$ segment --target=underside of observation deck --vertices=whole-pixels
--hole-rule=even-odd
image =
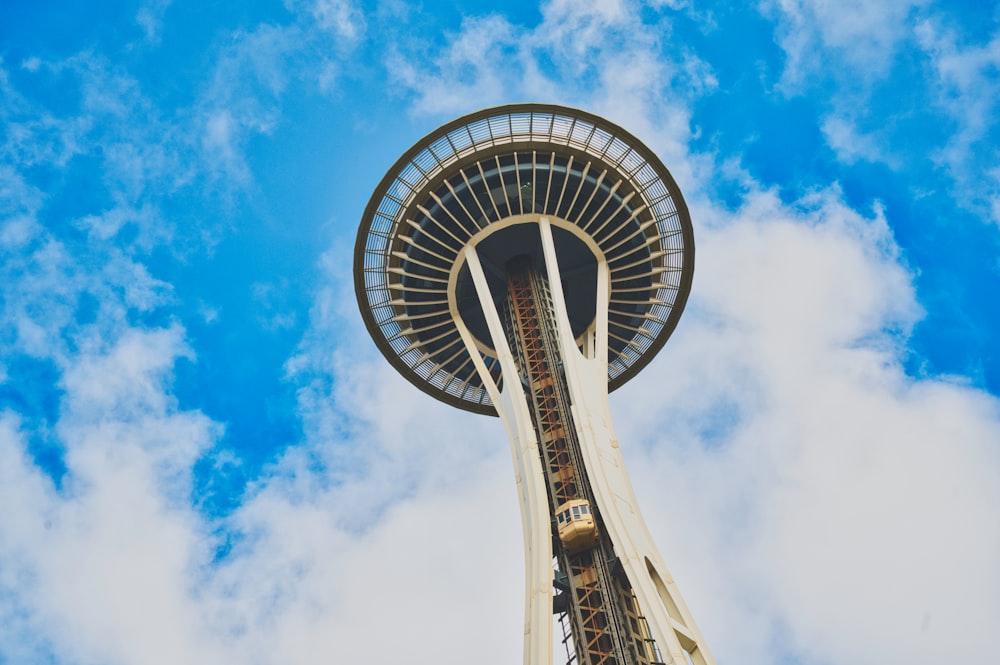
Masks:
[[[497,362],[461,252],[468,246],[476,245],[499,305],[505,294],[503,262],[516,254],[538,254],[538,238],[533,222],[542,215],[556,222],[555,238],[561,264],[567,266],[563,285],[574,333],[581,335],[594,320],[594,267],[599,257],[607,261],[612,272],[609,320],[608,377],[611,390],[625,382],[652,358],[675,327],[690,288],[694,249],[688,212],[676,184],[660,161],[627,132],[597,117],[562,107],[529,104],[487,110],[448,124],[427,137],[399,160],[377,189],[365,213],[356,248],[355,284],[365,321],[380,349],[399,371],[421,389],[450,404],[480,413],[495,412],[455,325],[458,316],[477,338],[482,359],[492,370]]]

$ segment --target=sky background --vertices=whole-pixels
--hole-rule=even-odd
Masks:
[[[398,156],[437,125],[486,106],[529,100],[569,105],[602,115],[645,141],[673,172],[691,208],[697,248],[694,288],[677,330],[651,366],[612,396],[612,412],[645,516],[719,665],[864,665],[994,661],[1000,648],[1000,31],[1000,9],[994,2],[763,0],[759,3],[555,1],[503,10],[497,3],[328,0],[90,2],[6,0],[0,8],[0,664],[520,663],[523,607],[521,530],[508,447],[500,421],[457,411],[422,394],[395,374],[366,334],[354,300],[350,260],[359,219],[372,190]]]

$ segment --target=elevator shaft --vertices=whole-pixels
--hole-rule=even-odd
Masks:
[[[627,580],[617,563],[614,548],[601,524],[600,512],[589,483],[571,411],[569,395],[560,352],[553,305],[547,281],[528,257],[516,257],[507,263],[507,299],[502,322],[528,398],[532,420],[539,444],[551,516],[566,502],[585,499],[595,515],[598,534],[595,543],[582,549],[567,546],[553,531],[553,551],[559,571],[564,574],[564,602],[555,611],[568,614],[575,652],[567,661],[587,665],[654,665],[660,661],[656,647]]]

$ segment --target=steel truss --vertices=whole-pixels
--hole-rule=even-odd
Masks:
[[[555,323],[547,281],[536,271],[529,258],[522,257],[507,264],[508,290],[505,328],[532,403],[532,419],[540,444],[548,487],[549,503],[552,513],[565,501],[580,498],[593,502],[571,416],[565,376],[559,369],[562,363],[555,333]],[[650,665],[653,661],[652,639],[642,632],[646,620],[640,616],[625,617],[627,607],[635,614],[636,604],[622,602],[633,597],[624,577],[611,575],[607,554],[612,548],[602,539],[595,548],[575,553],[567,552],[559,539],[553,540],[560,571],[567,573],[566,583],[569,601],[566,611],[573,627],[575,652],[569,660],[590,665]]]

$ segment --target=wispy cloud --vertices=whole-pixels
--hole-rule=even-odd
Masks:
[[[154,44],[159,44],[161,36],[160,33],[162,26],[164,15],[171,4],[173,0],[148,0],[142,4],[135,16],[135,21],[144,31],[147,42]]]
[[[914,27],[918,42],[930,57],[936,78],[934,104],[943,110],[953,127],[945,144],[939,147],[934,156],[948,171],[957,184],[960,202],[963,206],[987,210],[995,223],[1000,224],[1000,216],[995,215],[1000,199],[1000,189],[988,170],[984,173],[983,166],[995,163],[1000,154],[996,146],[1000,133],[1000,124],[997,119],[1000,108],[1000,87],[995,74],[1000,64],[1000,32],[993,32],[985,44],[963,44],[961,36],[942,27],[939,21],[928,19]]]
[[[922,7],[928,4],[927,0],[908,0],[890,3],[867,3],[859,0],[831,3],[820,0],[768,0],[760,4],[764,13],[777,19],[778,40],[787,56],[783,77],[783,84],[793,90],[803,85],[809,85],[809,79],[822,71],[833,75],[827,59],[832,55],[837,59],[840,67],[848,66],[850,76],[869,81],[883,77],[891,66],[900,42],[909,36],[912,16]]]
[[[995,71],[1000,55],[1000,40],[994,30],[984,38],[971,36],[970,31],[948,27],[952,23],[947,14],[926,2],[833,4],[821,2],[782,2],[763,3],[764,14],[775,19],[786,59],[780,87],[786,95],[802,95],[822,89],[838,91],[831,98],[822,131],[832,149],[846,165],[862,160],[901,169],[914,179],[927,178],[928,157],[952,178],[951,198],[963,209],[991,215],[999,193],[986,168],[996,161],[997,112],[1000,101],[1000,88],[989,72]],[[909,79],[902,94],[897,86],[900,76]],[[891,110],[888,123],[884,109]]]

